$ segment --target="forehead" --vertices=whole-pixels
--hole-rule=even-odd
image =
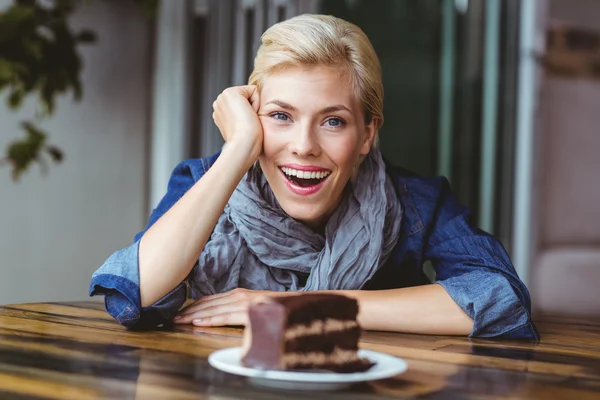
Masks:
[[[261,93],[261,104],[274,99],[282,100],[290,103],[297,102],[311,104],[335,103],[345,105],[349,108],[357,107],[358,103],[350,81],[344,73],[333,67],[292,67],[269,75],[263,82]]]

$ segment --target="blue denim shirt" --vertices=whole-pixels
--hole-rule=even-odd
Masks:
[[[425,179],[403,169],[388,166],[388,173],[393,180],[404,211],[399,241],[391,256],[364,288],[373,290],[407,287],[431,283],[423,272],[423,262],[430,260],[436,272],[435,283],[439,283],[474,322],[470,337],[501,337],[515,339],[539,340],[539,335],[530,318],[530,297],[527,289],[518,276],[499,240],[469,224],[470,211],[458,203],[445,178]],[[106,311],[127,328],[150,328],[169,323],[187,298],[187,287],[184,281],[152,306],[142,308],[139,287],[138,254],[139,242],[145,231],[197,182],[216,160],[219,153],[207,158],[187,160],[178,165],[171,176],[166,194],[151,215],[145,230],[137,234],[132,245],[115,253],[93,274],[90,287],[90,295],[105,295]]]

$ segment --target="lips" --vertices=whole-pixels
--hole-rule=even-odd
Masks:
[[[302,196],[313,194],[320,190],[326,180],[331,173],[331,171],[320,167],[312,166],[284,165],[279,168],[282,174],[287,187],[293,192]]]

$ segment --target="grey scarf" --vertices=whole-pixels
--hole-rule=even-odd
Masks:
[[[324,236],[316,233],[304,224],[288,216],[279,205],[259,166],[253,166],[237,186],[229,201],[199,259],[190,279],[190,284],[194,297],[225,292],[238,287],[276,291],[304,291],[346,289],[360,289],[385,262],[398,241],[402,213],[402,209],[391,180],[387,175],[380,151],[374,148],[361,164],[358,175],[354,181],[348,184],[342,201],[327,223]],[[305,286],[302,278],[306,278]]]

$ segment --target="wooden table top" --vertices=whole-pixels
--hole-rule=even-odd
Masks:
[[[213,369],[207,362],[208,355],[215,350],[240,345],[242,330],[233,328],[200,328],[185,326],[145,332],[128,331],[112,320],[97,301],[71,303],[49,303],[0,306],[0,399],[71,399],[116,398],[143,399],[160,398],[229,400],[234,399],[301,399],[320,398],[343,399],[384,399],[388,398],[461,399],[531,398],[548,399],[600,399],[600,323],[542,319],[536,323],[543,338],[540,343],[387,333],[366,331],[360,347],[402,357],[409,364],[406,372],[391,379],[358,384],[342,391],[327,393],[277,390],[258,387],[244,378]]]

